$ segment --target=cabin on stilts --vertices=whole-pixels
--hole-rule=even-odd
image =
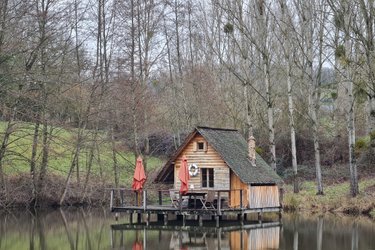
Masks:
[[[134,192],[123,189],[112,189],[110,207],[112,212],[124,212],[132,214],[157,214],[158,218],[163,218],[168,221],[168,214],[173,214],[178,216],[197,215],[200,220],[204,214],[216,217],[217,225],[222,215],[236,215],[243,220],[248,213],[257,213],[260,220],[264,212],[281,212],[282,206],[282,180],[261,157],[255,150],[255,140],[253,136],[246,141],[239,131],[232,129],[224,129],[204,127],[196,127],[187,137],[183,143],[170,158],[157,175],[154,182],[169,185],[170,189],[160,190],[148,189],[134,195]],[[183,158],[185,170],[188,168],[188,184],[184,183],[185,192],[180,193],[181,180],[179,175]]]
[[[250,137],[247,143],[243,136],[237,130],[231,129],[224,129],[204,127],[197,127],[193,132],[188,135],[186,139],[169,160],[158,174],[156,181],[167,184],[172,184],[175,190],[179,190],[181,182],[178,177],[182,157],[186,156],[189,167],[190,178],[188,187],[192,190],[198,190],[202,189],[216,191],[222,190],[223,197],[226,203],[229,208],[238,208],[240,207],[250,209],[277,208],[281,207],[281,188],[282,180],[261,157],[255,150],[255,141],[254,137]]]

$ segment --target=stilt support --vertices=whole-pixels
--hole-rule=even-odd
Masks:
[[[150,222],[150,213],[147,213],[146,222],[147,227],[148,226]]]
[[[142,217],[141,213],[137,213],[137,223],[141,223],[141,217]]]
[[[168,214],[164,214],[164,225],[166,226],[168,223]]]
[[[263,218],[263,212],[258,212],[258,221],[261,222],[262,222]]]

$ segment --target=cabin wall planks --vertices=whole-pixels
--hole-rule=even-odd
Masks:
[[[232,190],[230,193],[230,201],[229,206],[233,208],[240,207],[240,190],[242,190],[243,203],[242,204],[243,207],[247,207],[249,202],[248,197],[248,185],[242,182],[236,174],[232,171],[231,170],[230,179],[231,185],[230,189]]]
[[[202,177],[201,168],[214,168],[214,189],[219,190],[228,190],[230,187],[230,170],[229,168],[220,156],[207,142],[201,135],[197,135],[189,143],[175,160],[174,183],[174,188],[179,189],[181,184],[178,176],[180,168],[182,156],[185,155],[187,158],[188,165],[195,163],[199,168],[199,172],[197,176],[190,176],[189,187],[193,185],[195,189],[202,189]],[[201,151],[197,150],[197,142],[202,142],[206,143],[205,149]]]
[[[259,186],[250,186],[249,189],[249,204],[250,208],[259,208],[276,207],[280,206],[279,193],[279,189],[277,185],[261,185]]]

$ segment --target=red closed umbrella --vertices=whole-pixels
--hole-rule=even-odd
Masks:
[[[190,177],[187,164],[187,160],[185,156],[184,155],[181,161],[181,164],[179,174],[179,178],[181,182],[180,193],[182,194],[186,194],[188,191],[188,182],[190,178]]]
[[[133,180],[132,188],[134,191],[138,191],[142,189],[144,184],[146,180],[146,177],[143,165],[142,158],[139,156],[137,159],[136,167],[135,170]]]
[[[143,246],[142,242],[139,242],[137,241],[133,243],[132,250],[143,250]]]

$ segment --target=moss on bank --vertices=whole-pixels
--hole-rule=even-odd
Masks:
[[[347,182],[326,186],[324,191],[326,195],[316,195],[316,189],[315,182],[308,181],[302,184],[300,193],[296,194],[293,193],[293,189],[291,185],[286,186],[286,192],[284,198],[284,209],[294,211],[299,210],[303,210],[315,212],[341,212],[347,214],[361,214],[370,215],[375,219],[375,178],[361,180],[359,184],[360,194],[354,198],[349,195],[349,182]]]

